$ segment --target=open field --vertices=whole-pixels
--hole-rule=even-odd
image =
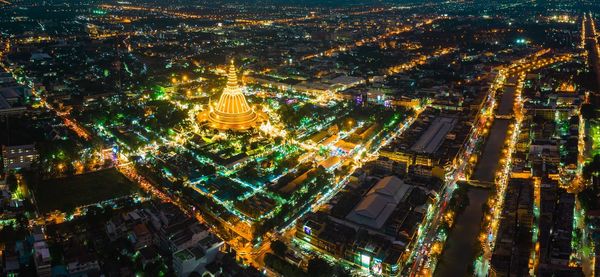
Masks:
[[[137,187],[115,169],[108,169],[64,178],[44,180],[33,188],[40,213],[44,213],[56,210],[66,212],[70,211],[79,206],[90,204],[127,195],[137,191]]]

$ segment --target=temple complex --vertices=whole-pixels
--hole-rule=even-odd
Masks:
[[[208,120],[213,128],[221,130],[246,130],[257,126],[257,122],[260,122],[262,117],[260,111],[257,111],[248,104],[240,86],[239,87],[235,66],[232,59],[232,61],[228,71],[227,79],[227,83],[217,103],[216,104],[212,103],[209,106],[209,111],[201,117]]]

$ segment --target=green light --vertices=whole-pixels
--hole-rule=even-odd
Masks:
[[[133,73],[129,68],[125,62],[124,64],[124,68],[126,72],[131,76],[129,77],[133,77]]]
[[[107,11],[100,9],[94,9],[92,12],[93,14],[98,15],[103,15],[107,14]]]
[[[306,125],[310,124],[310,119],[307,117],[303,117],[300,121],[301,126],[308,126]]]
[[[166,89],[163,87],[158,85],[153,87],[153,91],[150,97],[151,97],[152,100],[162,100],[166,98]]]

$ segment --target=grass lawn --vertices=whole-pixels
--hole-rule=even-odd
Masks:
[[[35,196],[40,213],[44,213],[56,210],[67,212],[71,211],[78,206],[91,204],[106,200],[124,196],[132,193],[138,191],[138,187],[127,179],[120,173],[115,168],[103,170],[69,177],[55,179],[43,180],[34,189]]]

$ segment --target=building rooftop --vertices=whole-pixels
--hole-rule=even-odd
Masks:
[[[446,136],[453,128],[457,121],[457,118],[451,117],[440,116],[435,118],[435,119],[428,128],[411,148],[412,151],[431,154],[436,152],[442,144]]]
[[[376,229],[380,229],[385,223],[389,217],[393,212],[398,204],[406,199],[412,186],[406,184],[400,179],[394,176],[389,176],[380,180],[366,195],[363,199],[346,217],[350,221]]]
[[[183,260],[198,259],[202,258],[205,254],[205,250],[201,247],[191,247],[179,251],[173,254],[177,259]]]

